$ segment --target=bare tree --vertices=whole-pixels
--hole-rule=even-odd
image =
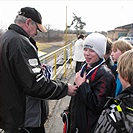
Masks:
[[[83,30],[83,29],[86,24],[86,23],[81,21],[81,17],[77,17],[75,14],[76,13],[72,13],[74,14],[73,18],[72,22],[70,26],[66,26],[69,28],[74,25],[74,27],[76,30],[77,35],[79,35],[81,30]]]
[[[39,32],[37,36],[34,37],[35,40],[41,42],[49,42],[58,41],[62,41],[63,39],[64,34],[63,31],[55,29],[52,29],[50,24],[49,24],[45,25],[45,26],[47,30],[47,32],[45,33]]]
[[[47,28],[47,34],[46,32],[47,36],[47,41],[50,42],[51,40],[50,36],[51,32],[50,33],[51,27],[51,26],[52,25],[48,24],[44,26]]]

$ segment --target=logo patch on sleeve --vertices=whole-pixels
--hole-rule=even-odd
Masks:
[[[37,66],[38,65],[38,61],[35,57],[34,59],[30,59],[28,60],[30,65],[33,66]]]

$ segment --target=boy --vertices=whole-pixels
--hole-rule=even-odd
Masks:
[[[69,104],[71,124],[70,125],[70,132],[68,133],[93,133],[95,128],[96,123],[103,109],[104,105],[109,97],[113,96],[113,94],[115,87],[115,79],[111,71],[107,66],[105,62],[104,56],[106,51],[106,48],[107,40],[105,36],[99,33],[92,33],[85,38],[83,46],[84,50],[84,56],[86,61],[85,62],[81,69],[82,70],[77,73],[76,74],[75,79],[75,83],[78,88],[75,96],[71,98],[70,105]]]
[[[105,111],[104,109],[99,119],[94,133],[132,133],[133,131],[133,50],[129,50],[120,56],[118,60],[118,67],[117,67],[119,78],[121,82],[124,89],[118,96],[114,99],[109,100],[106,106],[106,107]]]
[[[104,56],[104,58],[108,67],[111,69],[114,64],[114,63],[111,56],[112,48],[112,43],[113,43],[110,38],[107,38],[107,41],[106,52]]]
[[[117,61],[120,55],[121,55],[125,52],[133,48],[133,46],[128,42],[124,40],[118,40],[114,42],[113,43],[112,47],[112,51],[111,55],[114,62],[114,66],[111,68],[113,69],[111,69],[114,74],[116,78],[116,89],[115,96],[117,96],[122,90],[123,89],[119,79],[117,71],[116,72],[117,66]]]

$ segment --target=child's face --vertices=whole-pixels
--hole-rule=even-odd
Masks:
[[[119,78],[122,85],[124,89],[130,86],[130,82],[129,84],[128,80],[123,79],[119,73]]]
[[[99,57],[95,51],[88,48],[85,48],[84,51],[84,56],[86,60],[87,63],[91,66],[91,65],[99,60]]]
[[[117,61],[119,57],[122,53],[118,48],[115,50],[113,48],[111,55],[114,62],[118,62]]]

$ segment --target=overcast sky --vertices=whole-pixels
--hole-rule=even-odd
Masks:
[[[9,0],[0,0],[0,28],[6,29],[13,22],[18,11],[23,7],[28,6],[36,8],[41,14],[43,19],[43,25],[51,24],[51,28],[57,29],[64,30],[66,25],[66,6],[67,8],[67,25],[70,25],[73,19],[73,13],[74,13],[79,17],[81,17],[81,20],[86,23],[86,25],[83,29],[90,32],[97,31],[105,31],[112,30],[116,27],[128,24],[133,23],[133,1],[131,0],[119,0],[121,1],[114,0],[108,1],[110,0],[103,0],[105,1],[100,0],[96,1],[97,0],[90,1],[92,0],[53,0],[55,1],[49,0],[15,0],[17,1]]]

